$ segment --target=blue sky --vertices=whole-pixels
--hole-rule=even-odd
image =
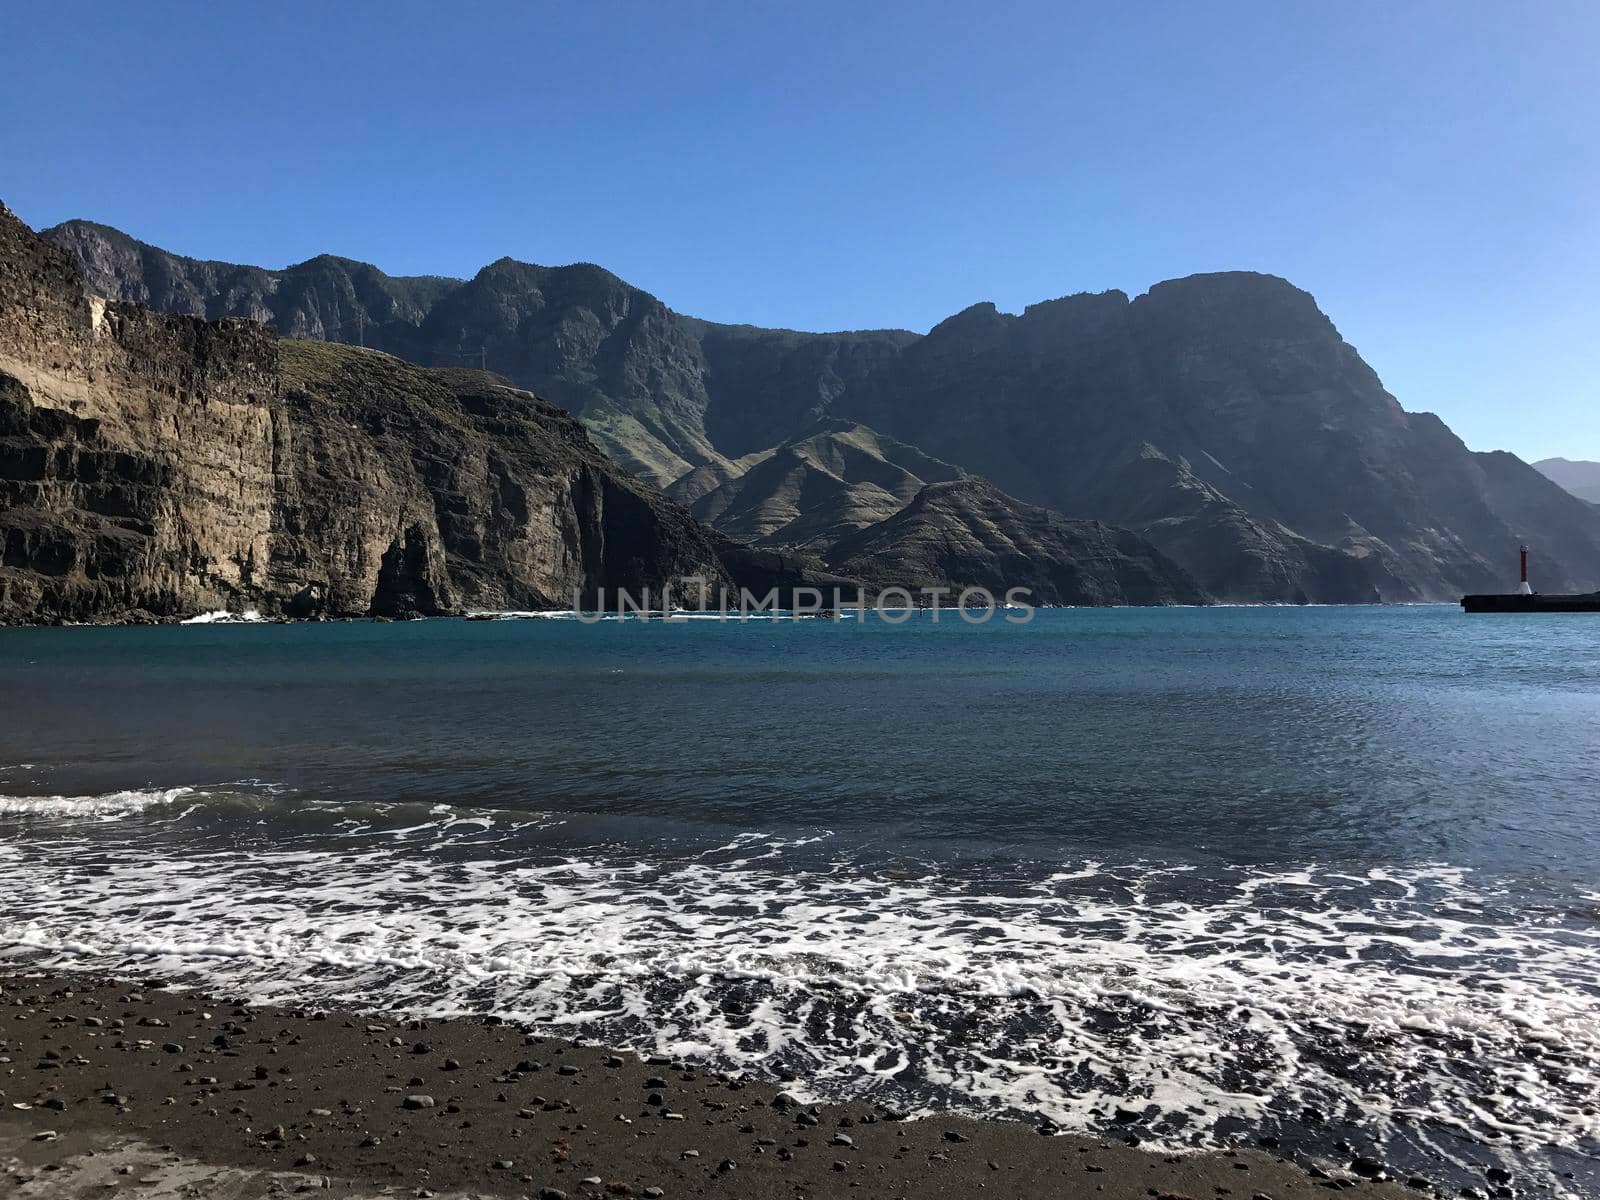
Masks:
[[[1407,408],[1438,411],[1473,448],[1600,458],[1600,5],[1587,0],[1492,3],[819,3],[146,4],[10,0],[0,12],[7,64],[0,76],[0,197],[35,227],[89,216],[181,253],[277,266],[329,251],[372,261],[393,273],[469,274],[502,254],[537,262],[596,261],[695,316],[810,329],[900,326],[920,330],[980,299],[1010,311],[1062,293],[1117,288],[1136,294],[1160,279],[1232,267],[1277,272],[1309,290]]]

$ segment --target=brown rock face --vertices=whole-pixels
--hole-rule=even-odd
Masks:
[[[618,470],[593,447],[575,418],[480,371],[418,369],[388,355],[321,343],[281,343],[281,421],[274,454],[286,469],[268,572],[275,595],[315,582],[333,611],[397,615],[479,608],[569,607],[575,595],[592,599],[600,587],[659,590],[670,580],[704,576],[715,585],[725,578],[716,541],[679,506]]]
[[[563,607],[604,587],[655,588],[687,576],[726,585],[720,542],[677,505],[613,467],[567,414],[485,372],[420,369],[375,351],[328,344],[280,341],[270,329],[250,322],[158,315],[129,302],[107,302],[86,293],[72,260],[0,208],[0,621],[159,619],[224,607],[301,615],[425,615],[468,607]]]

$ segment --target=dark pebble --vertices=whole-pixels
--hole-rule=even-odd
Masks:
[[[1381,1179],[1385,1177],[1384,1165],[1370,1158],[1357,1158],[1351,1163],[1351,1168],[1356,1174],[1369,1179]]]

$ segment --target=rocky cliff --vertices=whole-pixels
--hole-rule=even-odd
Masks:
[[[297,614],[407,615],[480,607],[563,607],[601,587],[640,589],[691,576],[731,585],[744,556],[668,499],[606,461],[571,415],[482,371],[422,369],[375,350],[284,340],[255,322],[165,315],[87,294],[73,259],[0,212],[0,621],[158,619],[225,607]]]
[[[681,316],[651,295],[592,263],[550,268],[503,258],[468,280],[390,276],[373,266],[327,255],[279,271],[176,256],[104,225],[75,219],[42,232],[77,258],[91,291],[167,311],[217,318],[240,317],[272,323],[286,336],[365,344],[429,366],[486,366],[578,415],[609,458],[662,487],[702,464],[716,466],[792,436],[816,420],[836,397],[916,338],[905,331],[816,334],[715,324]]]
[[[1191,570],[1214,595],[1231,600],[1435,600],[1504,587],[1518,541],[1527,541],[1546,565],[1548,588],[1584,590],[1600,585],[1600,518],[1512,456],[1473,454],[1434,415],[1406,413],[1306,293],[1275,277],[1239,272],[1172,280],[1131,301],[1120,292],[1076,296],[1032,306],[1014,317],[982,304],[949,319],[835,403],[833,410],[990,478],[1023,499],[1132,527]]]
[[[235,317],[273,325],[283,337],[347,342],[415,359],[419,351],[418,329],[437,300],[461,286],[460,279],[430,276],[393,277],[367,264],[326,254],[280,270],[189,258],[171,253],[94,222],[72,220],[41,235],[68,250],[78,262],[85,287],[93,294],[132,302],[162,312],[216,319]]]

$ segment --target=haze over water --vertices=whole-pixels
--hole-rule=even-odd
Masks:
[[[502,1015],[799,1080],[817,1092],[1006,1115],[1196,1146],[1267,1132],[1288,1147],[1330,1153],[1337,1138],[1433,1176],[1494,1160],[1570,1194],[1599,1195],[1600,937],[1600,627],[1588,618],[1466,618],[1451,608],[1042,611],[1030,624],[907,621],[480,622],[0,631],[0,865],[14,893],[0,914],[0,953],[14,960],[168,978],[271,997]]]

